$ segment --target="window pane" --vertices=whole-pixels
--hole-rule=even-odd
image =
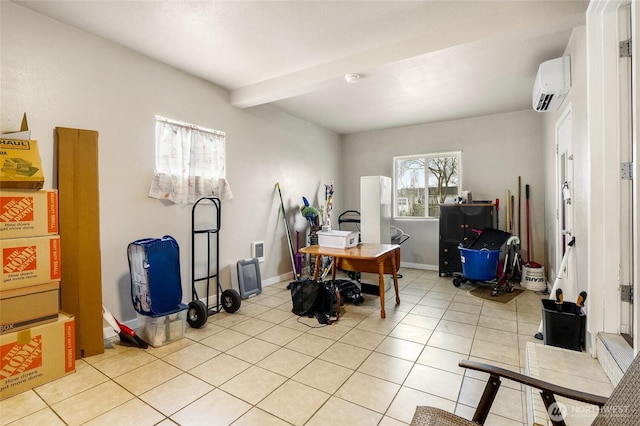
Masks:
[[[458,186],[458,174],[459,156],[447,156],[445,157],[434,157],[429,159],[428,163],[429,175],[428,173],[429,189],[429,217],[440,217],[439,205],[448,201],[457,196],[459,191]]]
[[[228,182],[225,176],[225,136],[224,132],[156,116],[156,168],[149,193],[149,197],[172,201],[178,204],[192,203],[202,196],[216,196],[222,200],[232,198]]]
[[[452,153],[429,154],[407,157],[395,157],[394,162],[395,186],[394,212],[396,217],[412,217],[419,218],[432,217],[436,218],[440,216],[440,204],[453,202],[453,199],[459,195],[460,164],[461,152],[450,152]]]
[[[396,216],[415,217],[425,217],[425,206],[424,202],[425,188],[425,157],[415,157],[413,158],[406,158],[397,160],[396,165],[396,189],[395,206]]]

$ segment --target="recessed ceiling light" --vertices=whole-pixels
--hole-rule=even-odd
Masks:
[[[359,74],[346,74],[345,77],[346,82],[351,84],[355,83],[359,80],[360,76]]]

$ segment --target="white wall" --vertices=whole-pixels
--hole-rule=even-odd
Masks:
[[[532,110],[517,112],[348,135],[343,137],[342,155],[344,160],[343,178],[346,185],[343,199],[344,209],[359,209],[360,190],[359,177],[365,175],[393,175],[393,156],[462,150],[462,175],[463,189],[471,190],[475,199],[493,200],[500,198],[499,220],[501,229],[505,229],[506,190],[510,190],[515,197],[515,205],[517,210],[518,177],[522,177],[522,198],[521,235],[524,260],[528,259],[526,248],[525,184],[530,184],[530,196],[532,247],[532,260],[541,263],[545,262],[544,220],[544,169],[542,116]],[[412,237],[402,245],[401,254],[402,264],[438,270],[439,220],[403,219],[392,222]],[[513,215],[517,224],[517,211]]]
[[[324,183],[341,181],[341,168],[335,159],[339,157],[339,135],[267,107],[239,110],[229,105],[227,91],[102,39],[87,34],[8,2],[0,2],[1,21],[0,70],[1,79],[0,132],[17,131],[23,113],[27,112],[33,139],[39,140],[47,188],[55,188],[54,130],[57,126],[97,130],[100,134],[99,143],[100,213],[103,301],[120,320],[128,320],[136,317],[130,301],[129,275],[126,247],[134,239],[172,235],[178,240],[181,250],[183,301],[191,301],[191,207],[165,204],[147,196],[154,167],[154,118],[156,114],[224,131],[227,135],[227,175],[235,199],[222,203],[221,245],[220,254],[223,286],[230,286],[229,265],[250,256],[250,241],[265,240],[266,262],[260,265],[263,281],[288,279],[291,268],[275,182],[280,182],[291,225],[303,195],[313,201],[324,196]],[[341,209],[341,189],[338,184],[334,200],[336,211]]]

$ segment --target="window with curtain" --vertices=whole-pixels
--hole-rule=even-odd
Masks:
[[[225,133],[215,130],[156,116],[156,127],[155,172],[149,193],[149,197],[169,200],[177,204],[186,204],[194,202],[202,196],[215,196],[223,200],[232,198],[232,193],[225,176],[226,161],[225,156]]]

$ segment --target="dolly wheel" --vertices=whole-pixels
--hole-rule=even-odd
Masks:
[[[222,292],[222,305],[225,311],[229,313],[234,313],[240,308],[241,304],[241,298],[239,294],[236,290],[232,289],[227,289]]]
[[[207,322],[208,318],[208,311],[206,306],[203,301],[198,300],[193,301],[188,304],[187,320],[188,324],[193,328],[200,328]]]
[[[459,287],[461,284],[461,279],[459,277],[455,277],[454,279],[453,277],[453,284],[455,287]]]

